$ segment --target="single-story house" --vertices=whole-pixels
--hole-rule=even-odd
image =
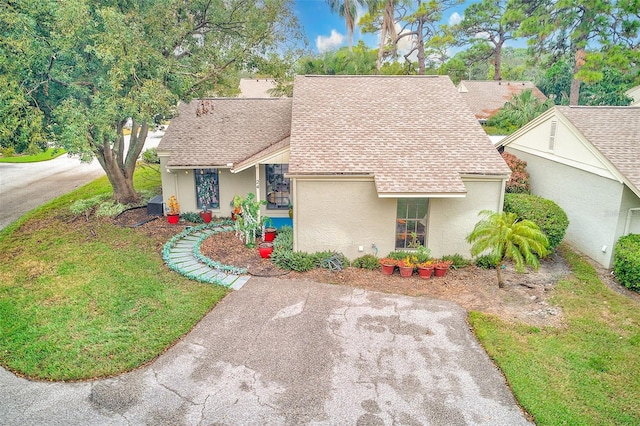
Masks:
[[[290,203],[293,207],[294,249],[304,251],[337,250],[352,259],[365,254],[385,255],[392,250],[408,248],[414,235],[437,256],[458,253],[468,256],[469,246],[465,239],[478,220],[478,212],[483,209],[502,210],[505,183],[511,172],[447,76],[299,76],[295,78],[293,99],[206,99],[181,105],[158,148],[161,163],[163,196],[177,195],[183,211],[196,211],[206,205],[219,216],[230,216],[233,195],[257,194],[258,199],[267,201],[261,213],[276,220],[286,220]]]
[[[543,102],[548,99],[531,81],[499,81],[491,80],[487,81],[481,80],[462,80],[457,87],[464,100],[469,106],[478,121],[483,124],[494,115],[515,95],[519,95],[524,91],[528,89],[532,90],[532,94]]]
[[[532,193],[554,201],[566,211],[570,222],[565,238],[567,242],[606,268],[611,268],[614,247],[619,237],[631,233],[640,233],[640,107],[611,107],[555,106],[500,142],[499,146],[527,162]]]

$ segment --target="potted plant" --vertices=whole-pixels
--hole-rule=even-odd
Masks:
[[[434,275],[437,277],[441,277],[445,276],[447,271],[450,267],[453,261],[449,260],[436,260],[434,264]]]
[[[258,249],[261,257],[266,259],[270,258],[271,254],[273,251],[273,243],[271,242],[263,242],[258,245]]]
[[[179,217],[180,209],[179,204],[175,195],[173,195],[168,199],[167,206],[169,210],[167,217],[168,223],[173,224],[177,224],[179,221]]]
[[[242,215],[242,203],[243,199],[239,195],[235,195],[231,203],[230,204],[233,208],[231,213],[231,217],[233,221],[237,220],[237,217]]]
[[[289,218],[293,219],[291,218],[293,218],[293,204],[291,203],[290,202],[288,208],[288,212]]]
[[[262,218],[263,224],[263,234],[262,238],[264,242],[272,242],[277,234],[277,230],[276,228],[272,226],[272,222],[270,218],[268,217],[264,217]]]
[[[394,271],[397,261],[394,259],[387,257],[385,258],[380,259],[379,263],[380,263],[382,269],[382,273],[386,275],[392,275]]]
[[[418,273],[421,279],[429,279],[433,273],[434,269],[434,265],[435,266],[433,261],[427,260],[427,261],[417,264]]]
[[[212,219],[212,212],[208,209],[206,205],[205,205],[203,210],[199,213],[201,218],[203,219],[204,223],[210,223]]]
[[[405,258],[400,260],[396,263],[399,269],[401,277],[410,277],[413,273],[413,271],[415,267],[415,263],[408,257]]]

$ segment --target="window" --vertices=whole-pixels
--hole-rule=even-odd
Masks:
[[[196,188],[197,208],[202,209],[219,208],[219,182],[218,169],[196,169],[194,175],[195,173]]]
[[[290,202],[290,180],[283,175],[288,172],[288,164],[266,164],[265,169],[266,177],[267,209],[288,209]]]
[[[395,245],[396,249],[403,249],[410,248],[413,241],[413,234],[415,234],[418,242],[425,247],[426,233],[426,219],[428,207],[428,199],[398,199],[397,204],[396,241]]]

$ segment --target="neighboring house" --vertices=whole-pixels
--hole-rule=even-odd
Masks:
[[[528,89],[532,89],[532,94],[543,102],[548,99],[533,83],[528,81],[520,82],[498,81],[463,80],[458,85],[458,90],[467,104],[468,104],[478,121],[483,124],[490,118],[497,113],[499,109],[515,95],[519,95],[524,91]]]
[[[383,256],[395,249],[408,248],[413,234],[437,256],[458,253],[469,256],[469,246],[465,239],[478,220],[478,211],[485,209],[501,211],[505,184],[510,171],[447,77],[435,76],[299,76],[295,78],[293,99],[214,99],[181,105],[158,149],[162,167],[163,192],[166,197],[176,194],[184,212],[201,208],[201,200],[215,199],[214,213],[220,216],[230,216],[232,196],[253,192],[269,203],[261,210],[264,215],[283,220],[288,217],[289,202],[293,204],[294,248],[303,251],[336,250],[352,259],[367,253]],[[209,103],[208,114],[196,114],[200,102]]]
[[[608,269],[612,266],[613,248],[619,237],[631,233],[640,233],[640,107],[581,107],[555,106],[500,142],[499,146],[527,162],[532,193],[554,201],[564,209],[570,221],[564,240]]]
[[[275,80],[271,79],[252,79],[246,78],[240,80],[239,85],[240,93],[237,97],[244,98],[267,98],[272,97],[269,91],[276,88],[276,84]]]
[[[626,91],[625,94],[632,99],[632,104],[631,102],[630,106],[640,106],[640,85],[632,88]]]

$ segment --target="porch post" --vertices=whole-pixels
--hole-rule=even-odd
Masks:
[[[256,163],[255,166],[256,186],[256,198],[255,198],[258,203],[260,203],[261,199],[260,192],[260,167],[259,163]],[[260,224],[261,216],[261,208],[259,208],[258,215],[257,219]]]

